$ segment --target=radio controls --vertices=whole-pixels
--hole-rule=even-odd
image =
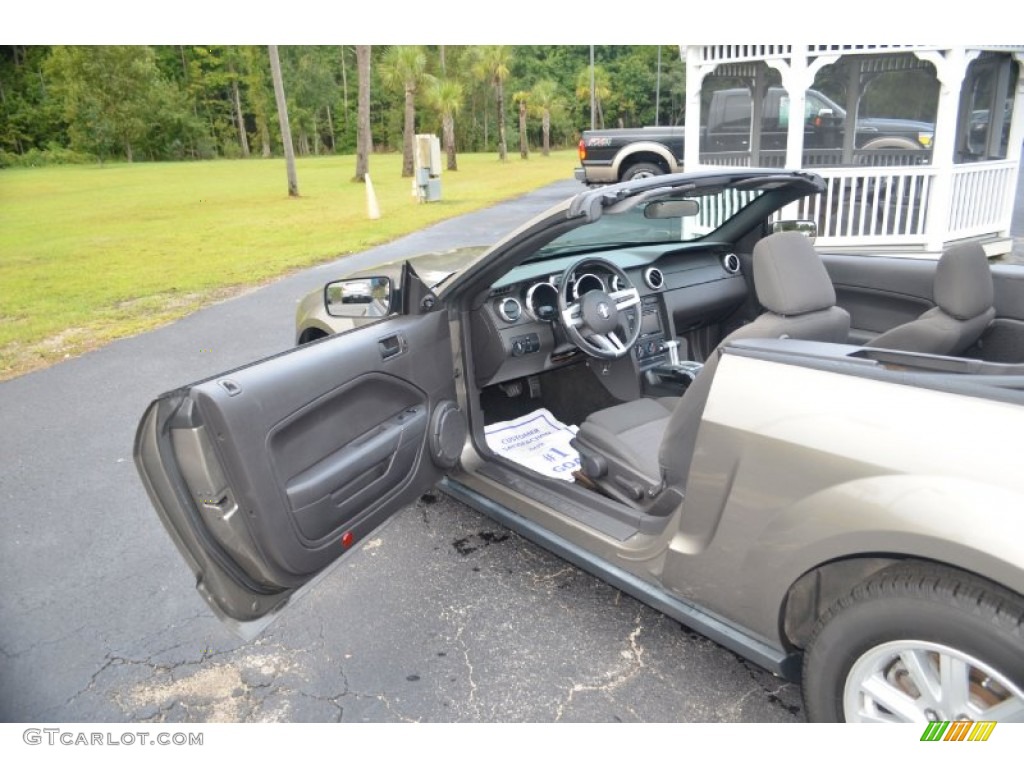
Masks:
[[[663,354],[666,350],[666,344],[662,336],[659,334],[655,336],[649,336],[641,339],[637,344],[635,348],[635,356],[638,361],[644,361],[650,358]]]

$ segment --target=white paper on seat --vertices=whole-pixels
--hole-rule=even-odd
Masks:
[[[546,409],[542,408],[516,419],[492,424],[485,427],[486,443],[495,453],[549,477],[574,482],[571,472],[579,467],[580,461],[578,453],[569,443],[579,429],[575,425],[564,425]]]

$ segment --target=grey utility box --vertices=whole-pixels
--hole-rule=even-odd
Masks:
[[[439,139],[436,135],[428,134],[420,134],[415,136],[415,177],[417,198],[422,202],[433,202],[441,199],[441,182],[440,178],[442,158]]]

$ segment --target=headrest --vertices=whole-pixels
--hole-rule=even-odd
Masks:
[[[758,300],[763,307],[779,315],[790,316],[826,309],[835,305],[836,297],[834,288],[825,267],[810,241],[806,236],[797,232],[781,232],[766,237],[756,243],[753,253],[753,277]]]
[[[960,320],[967,320],[982,314],[993,306],[994,292],[992,277],[987,258],[981,244],[974,242],[953,245],[944,252],[937,265],[933,291],[936,304],[946,313]]]

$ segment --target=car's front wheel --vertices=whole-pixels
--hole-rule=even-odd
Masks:
[[[930,565],[900,565],[884,570],[832,605],[819,620],[805,655],[803,679],[804,701],[811,721],[832,722],[1024,721],[1024,601],[1020,596],[969,574]]]

